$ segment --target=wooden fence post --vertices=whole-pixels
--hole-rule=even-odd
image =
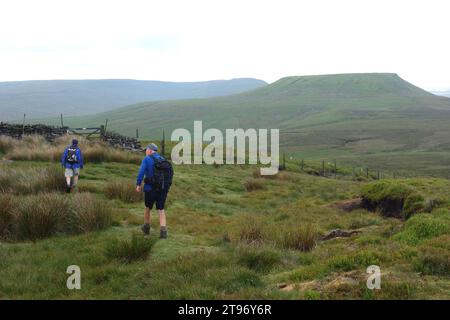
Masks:
[[[301,170],[304,171],[304,161],[302,158],[301,165]]]
[[[334,162],[334,178],[337,179],[337,163],[335,159]]]
[[[24,113],[23,119],[22,132],[22,137],[25,133],[25,122],[26,114]]]
[[[163,128],[162,133],[161,149],[161,153],[163,157],[165,154],[165,132]]]
[[[326,177],[325,176],[325,160],[323,160],[322,163],[322,176]]]
[[[366,177],[369,178],[369,169],[367,166],[366,171]]]
[[[136,139],[140,138],[139,137],[139,130],[140,129],[136,128]]]
[[[61,128],[62,127],[64,127],[63,116],[62,112],[60,115]]]

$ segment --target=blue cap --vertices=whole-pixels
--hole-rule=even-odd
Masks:
[[[147,145],[146,149],[151,149],[149,150],[157,151],[158,149],[157,145],[153,143],[149,143],[151,144]]]
[[[78,140],[77,139],[73,139],[72,141],[72,145],[78,145]]]

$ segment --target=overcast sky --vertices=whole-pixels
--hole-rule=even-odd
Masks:
[[[82,0],[71,1],[59,0],[0,0],[0,81],[39,79],[72,79],[125,78],[172,81],[194,81],[243,77],[253,77],[272,82],[284,76],[360,72],[393,72],[413,83],[427,89],[438,89],[450,88],[450,0],[373,0],[312,0],[308,1],[220,0],[174,0],[146,1],[123,0],[118,1]]]

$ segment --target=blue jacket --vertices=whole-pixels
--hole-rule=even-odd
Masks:
[[[66,162],[67,155],[68,151],[68,148],[72,147],[73,149],[73,146],[70,146],[66,148],[61,158],[61,165],[68,169],[83,168],[84,165],[83,158],[81,151],[77,146],[76,156],[78,160],[78,162],[76,163],[70,163]]]
[[[152,156],[158,159],[163,158],[162,156],[155,152],[150,156],[146,156],[142,161],[140,169],[137,178],[136,185],[140,186],[145,177],[145,178],[149,178],[153,177],[154,173],[154,161],[152,158]],[[144,192],[148,192],[152,190],[152,188],[151,184],[145,182],[144,187]]]

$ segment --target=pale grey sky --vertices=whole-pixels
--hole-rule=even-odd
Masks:
[[[450,0],[317,0],[303,1],[272,0],[163,0],[159,1],[117,0],[38,0],[1,0],[0,5],[0,80],[123,78],[175,81],[194,81],[243,77],[253,77],[272,82],[284,76],[358,72],[395,72],[405,79],[424,88],[437,90],[450,88],[450,45],[447,39],[450,28]]]

